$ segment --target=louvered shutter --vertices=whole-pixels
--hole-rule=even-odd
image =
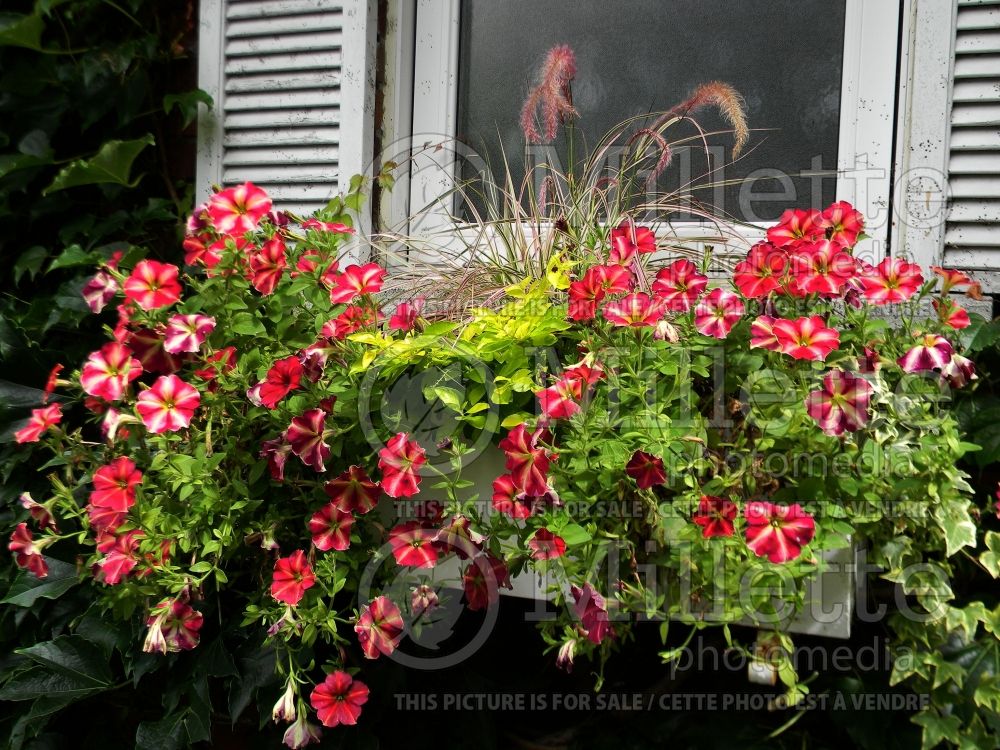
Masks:
[[[974,2],[959,0],[957,12],[954,63],[954,82],[950,120],[948,168],[951,199],[944,235],[944,265],[977,271],[1000,272],[1000,2]],[[988,287],[999,288],[992,272],[985,280]]]
[[[250,181],[268,190],[278,208],[311,214],[344,188],[349,177],[368,168],[371,160],[374,99],[374,0],[202,0],[200,14],[199,59],[199,85],[213,97],[214,107],[201,118],[199,132],[198,193],[203,200],[213,183],[228,186]]]

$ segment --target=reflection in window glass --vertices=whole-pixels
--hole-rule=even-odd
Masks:
[[[710,136],[712,175],[702,145],[676,148],[674,162],[658,186],[666,191],[694,181],[699,199],[741,220],[773,221],[785,207],[823,207],[834,200],[844,35],[845,0],[762,0],[736,3],[729,0],[631,0],[627,3],[587,0],[462,0],[458,137],[483,155],[494,171],[505,153],[521,179],[526,151],[518,120],[521,104],[549,47],[567,43],[576,51],[578,72],[573,84],[573,102],[579,112],[574,150],[578,158],[582,143],[592,145],[611,127],[628,117],[667,109],[683,100],[701,83],[717,80],[728,82],[745,97],[752,134],[747,148],[735,163],[731,163],[731,134]],[[705,110],[696,117],[706,131],[726,130],[728,125],[714,111]],[[684,123],[668,132],[671,141],[698,134],[693,125]],[[563,134],[553,144],[563,169],[569,160]],[[706,186],[724,180],[740,184]]]

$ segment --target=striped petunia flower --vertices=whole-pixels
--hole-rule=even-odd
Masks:
[[[137,398],[136,411],[148,430],[155,434],[183,429],[188,427],[195,411],[200,403],[200,395],[196,389],[173,374],[159,377],[152,387],[141,392]]]
[[[846,431],[854,432],[866,426],[869,418],[869,402],[872,391],[871,385],[862,377],[842,370],[833,370],[825,375],[822,382],[822,388],[811,392],[805,399],[806,410],[826,434],[839,437]]]

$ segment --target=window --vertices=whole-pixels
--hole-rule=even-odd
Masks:
[[[724,178],[755,177],[748,185],[730,187],[704,199],[737,217],[763,225],[772,221],[784,206],[822,206],[833,200],[848,200],[864,212],[872,238],[858,252],[870,260],[883,257],[889,225],[898,39],[901,20],[899,4],[878,0],[784,0],[733,4],[724,0],[638,0],[625,6],[592,0],[546,2],[469,0],[419,1],[413,14],[412,144],[458,138],[470,152],[497,161],[497,129],[508,155],[525,153],[516,118],[533,73],[547,49],[558,42],[573,45],[579,62],[574,94],[584,134],[591,139],[625,116],[666,108],[688,93],[693,85],[715,79],[730,82],[746,96],[752,126],[755,130],[746,156],[728,168]],[[414,159],[408,206],[415,211],[446,191],[449,179],[424,167],[430,161],[446,173],[457,168],[453,152],[425,148]],[[694,177],[705,171],[704,156],[679,154],[670,170],[675,184],[687,173]],[[717,150],[726,155],[732,139],[716,136]],[[705,125],[714,129],[723,125],[705,114]],[[743,238],[753,240],[752,227]]]

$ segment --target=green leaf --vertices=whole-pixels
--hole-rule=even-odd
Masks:
[[[23,607],[28,607],[32,605],[39,599],[56,599],[78,583],[77,573],[75,566],[49,557],[44,557],[49,569],[47,577],[43,579],[39,579],[27,571],[22,571],[12,585],[6,596],[0,603]]]
[[[19,283],[23,275],[26,273],[30,275],[31,280],[35,280],[34,279],[48,255],[48,250],[44,247],[35,245],[20,255],[13,268],[15,283]]]
[[[210,109],[213,105],[213,98],[206,92],[199,88],[179,94],[169,94],[163,97],[163,107],[164,113],[169,114],[175,107],[180,111],[184,129],[198,117],[198,104],[204,104]]]
[[[53,260],[48,269],[48,273],[55,269],[94,265],[100,260],[100,256],[96,253],[85,251],[79,244],[74,244],[69,246],[57,257]]]
[[[76,160],[61,170],[49,186],[42,191],[43,196],[64,189],[85,185],[109,183],[132,187],[138,184],[139,178],[130,181],[130,174],[133,163],[141,151],[155,142],[152,135],[147,134],[141,138],[128,141],[113,140],[106,142],[92,158]]]
[[[104,691],[110,686],[87,681],[83,681],[39,667],[20,673],[6,683],[0,690],[0,700],[19,701],[33,700],[46,697],[80,698]]]
[[[923,727],[922,744],[922,750],[930,750],[938,745],[945,739],[957,745],[960,738],[961,720],[956,716],[952,715],[944,716],[940,715],[933,709],[927,709],[913,718],[913,722]]]
[[[110,686],[113,679],[105,652],[95,643],[79,635],[59,636],[51,641],[39,643],[27,648],[19,649],[16,652],[60,675],[70,678],[83,685],[89,685],[94,688],[104,688]]]
[[[0,18],[0,46],[9,46],[22,47],[35,50],[41,50],[41,35],[44,28],[44,23],[41,17],[35,14],[29,15],[10,13],[1,13]]]
[[[137,729],[135,741],[135,750],[178,750],[185,744],[186,734],[184,723],[189,711],[187,709],[154,722],[142,722]]]
[[[950,556],[967,546],[976,547],[976,527],[966,509],[953,504],[945,506],[937,506],[933,509],[932,514],[945,535],[946,547],[946,555]]]
[[[591,541],[592,537],[583,527],[577,524],[569,524],[561,529],[558,534],[563,539],[567,545],[571,546],[585,543]]]

